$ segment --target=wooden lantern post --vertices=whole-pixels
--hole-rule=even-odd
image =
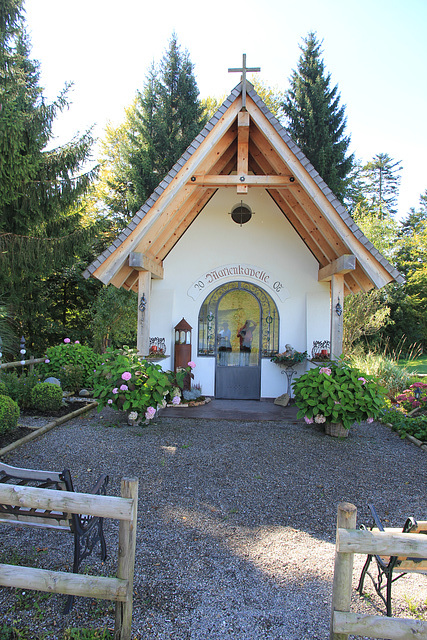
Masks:
[[[186,368],[191,360],[191,332],[192,328],[183,317],[182,320],[176,325],[174,330],[175,334],[174,365],[175,374],[179,368]],[[190,375],[185,377],[184,384],[184,390],[191,390],[191,380]]]

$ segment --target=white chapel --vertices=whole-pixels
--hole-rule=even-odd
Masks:
[[[329,341],[331,357],[338,357],[342,350],[343,301],[346,295],[383,286],[402,278],[365,236],[276,118],[272,114],[247,80],[244,60],[242,80],[112,245],[87,268],[84,275],[138,293],[138,351],[143,356],[150,352],[150,340],[162,338],[166,346],[166,357],[159,362],[164,369],[175,369],[175,328],[183,319],[193,329],[184,332],[189,354],[195,363],[194,376],[204,395],[218,398],[249,399],[275,398],[287,390],[280,368],[269,359],[288,345],[299,351],[311,353],[314,342]],[[296,367],[301,374],[309,364],[303,363]]]

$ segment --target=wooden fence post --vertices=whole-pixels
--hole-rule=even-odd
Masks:
[[[128,581],[127,596],[125,602],[116,602],[114,640],[131,640],[131,634],[133,590],[134,567],[136,540],[137,516],[138,494],[138,479],[134,478],[123,478],[121,482],[121,496],[124,498],[131,498],[133,501],[133,507],[132,520],[128,521],[120,520],[119,533],[118,568],[117,577]]]
[[[350,611],[352,584],[353,565],[354,553],[339,553],[336,549],[335,556],[335,562],[333,584],[332,607],[330,634],[330,640],[348,640],[348,633],[334,633],[333,629],[334,611],[346,612]],[[357,508],[349,503],[343,502],[338,504],[337,525],[337,533],[339,528],[346,529],[356,529]]]

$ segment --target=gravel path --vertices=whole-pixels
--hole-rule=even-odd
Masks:
[[[102,471],[110,473],[110,494],[119,495],[121,476],[138,476],[140,493],[136,556],[133,638],[148,640],[328,640],[329,630],[337,503],[345,500],[358,506],[358,523],[370,522],[367,503],[372,501],[388,526],[401,526],[408,515],[427,520],[426,488],[427,454],[380,424],[356,426],[346,441],[338,441],[300,423],[207,420],[161,417],[144,429],[123,424],[123,415],[105,410],[100,415],[93,411],[61,426],[9,454],[5,461],[12,465],[45,469],[71,468],[76,490],[88,490]],[[64,598],[31,592],[24,594],[0,589],[0,623],[15,624],[33,631],[34,638],[46,640],[60,639],[63,628],[114,626],[114,604],[79,598],[68,617],[61,614]],[[32,565],[63,570],[72,562],[72,539],[60,533],[2,526],[2,560],[28,555]],[[393,586],[393,615],[413,618],[416,605],[427,618],[427,576],[408,575]],[[105,522],[109,557],[103,568],[96,559],[91,570],[114,575],[118,525],[114,520]],[[366,581],[367,598],[353,597],[353,611],[383,615],[384,606]],[[356,555],[354,577],[355,587],[364,559]]]

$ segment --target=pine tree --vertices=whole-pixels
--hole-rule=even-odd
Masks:
[[[290,87],[286,93],[282,108],[286,116],[289,133],[337,197],[343,200],[345,196],[348,176],[353,165],[353,155],[346,155],[350,142],[350,137],[344,135],[346,126],[345,107],[340,105],[340,96],[337,85],[330,89],[331,75],[325,71],[325,66],[321,56],[321,44],[314,33],[310,32],[303,41],[304,45],[300,47],[302,52],[297,67],[297,71],[293,72],[290,81]]]

